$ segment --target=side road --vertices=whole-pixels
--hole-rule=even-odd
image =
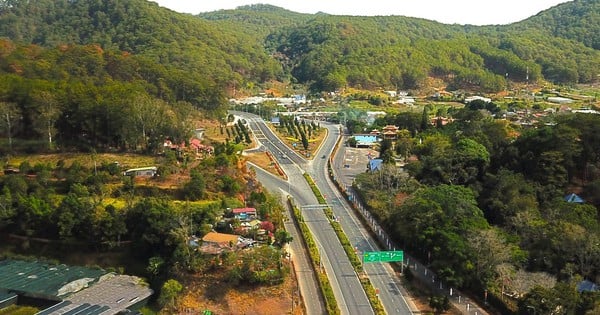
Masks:
[[[287,219],[284,223],[285,228],[294,239],[289,245],[293,269],[299,286],[291,292],[292,296],[291,314],[304,314],[299,309],[299,304],[302,303],[307,315],[318,315],[325,314],[326,310],[317,279],[304,242],[297,225],[292,218],[294,217],[291,209],[287,200],[287,195],[281,191],[281,187],[286,187],[288,183],[276,177],[259,167],[249,163],[256,173],[262,184],[273,194],[281,195],[283,204],[287,207]]]

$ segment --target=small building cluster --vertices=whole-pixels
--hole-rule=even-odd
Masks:
[[[203,253],[216,255],[228,251],[234,251],[255,246],[258,244],[270,244],[272,239],[272,233],[264,227],[273,224],[269,222],[259,220],[256,208],[247,207],[241,208],[229,209],[233,217],[222,219],[217,225],[217,230],[221,230],[228,226],[234,233],[223,233],[212,231],[203,236],[201,239],[195,236],[190,237],[188,244]]]
[[[214,152],[214,147],[209,145],[202,144],[200,138],[191,138],[187,147],[185,142],[178,144],[174,143],[169,139],[165,139],[163,146],[164,151],[170,150],[175,151],[177,156],[180,157],[184,155],[184,153],[192,153],[197,157],[201,156],[210,155]]]

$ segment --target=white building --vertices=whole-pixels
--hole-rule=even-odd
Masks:
[[[465,99],[464,103],[469,103],[476,100],[480,100],[486,103],[492,102],[490,98],[488,98],[480,96],[471,96],[466,98]]]
[[[547,100],[549,102],[560,104],[569,104],[573,102],[573,100],[568,98],[560,97],[548,97]]]

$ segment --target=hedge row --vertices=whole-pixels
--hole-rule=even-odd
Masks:
[[[308,249],[311,260],[313,265],[313,269],[317,271],[317,277],[321,291],[324,297],[327,310],[327,314],[340,314],[340,312],[329,280],[324,272],[321,272],[321,262],[319,252],[317,246],[307,225],[304,221],[303,217],[300,211],[289,198],[289,205],[292,207],[295,219],[300,229],[304,241]]]
[[[344,232],[339,222],[335,221],[333,212],[331,208],[325,208],[324,211],[330,222],[352,265],[356,273],[361,274],[363,270],[362,264],[360,259]],[[375,289],[368,278],[361,278],[361,284],[368,298],[373,309],[376,314],[385,315],[386,313],[376,293]],[[320,204],[326,204],[326,201],[310,176],[306,172],[304,176]]]
[[[325,208],[324,211],[329,220],[332,227],[335,232],[347,255],[356,272],[359,273],[363,271],[362,265],[361,261],[354,248],[345,234],[342,228],[340,223],[335,220],[333,212],[331,208]]]

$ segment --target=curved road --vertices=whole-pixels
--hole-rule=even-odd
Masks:
[[[318,208],[305,207],[317,202],[301,175],[303,170],[307,171],[315,181],[343,228],[348,238],[355,246],[359,252],[381,250],[347,203],[328,177],[326,168],[328,159],[323,157],[330,157],[335,144],[340,136],[339,125],[323,124],[329,131],[327,136],[316,155],[314,160],[308,162],[291,150],[277,138],[258,116],[245,113],[236,112],[235,114],[246,118],[258,141],[274,154],[288,176],[288,190],[300,205],[305,205],[303,212],[306,221],[320,246],[321,256],[325,251],[325,268],[330,277],[338,303],[343,314],[362,314],[373,313],[365,294],[351,265],[346,255],[322,210]],[[374,287],[379,290],[379,296],[387,314],[410,314],[416,311],[416,307],[405,299],[406,291],[401,287],[399,275],[386,263],[364,264],[365,273],[369,278]],[[361,301],[355,298],[363,296],[365,300]],[[351,290],[345,289],[348,285],[352,285]],[[307,193],[312,196],[299,196]],[[332,273],[336,279],[331,279]],[[350,282],[348,278],[356,279]]]
[[[350,206],[332,182],[327,174],[327,159],[318,158],[308,163],[311,175],[315,180],[321,192],[325,196],[327,201],[341,225],[347,237],[357,250],[359,254],[368,251],[378,251],[382,250],[366,229]],[[387,314],[410,314],[417,311],[416,306],[411,302],[407,292],[401,285],[400,277],[388,263],[367,263],[362,266],[372,284],[379,292],[379,297],[385,309]],[[339,125],[324,124],[331,136],[326,139],[320,149],[317,156],[331,156],[333,148],[340,134]],[[337,156],[332,158],[332,161],[336,160],[341,161],[343,155],[338,152]],[[405,297],[409,298],[408,302]]]
[[[322,209],[316,206],[318,202],[312,191],[303,176],[304,171],[302,168],[307,167],[306,161],[280,141],[265,124],[263,120],[255,115],[239,112],[234,112],[235,115],[242,117],[247,121],[257,140],[266,148],[271,151],[288,177],[288,186],[279,188],[283,190],[288,189],[288,191],[295,200],[297,206],[301,208],[304,220],[312,233],[320,253],[322,264],[327,274],[340,310],[342,314],[374,314],[367,297],[353,268],[343,248]]]
[[[314,271],[307,251],[302,241],[300,232],[292,220],[286,220],[284,223],[286,229],[294,239],[290,244],[291,255],[294,266],[294,270],[297,278],[299,288],[294,288],[292,292],[293,300],[296,301],[296,296],[301,295],[304,302],[304,306],[307,314],[325,314],[326,310]],[[283,190],[288,187],[288,182],[252,164],[251,168],[255,170],[257,177],[264,187],[272,193],[276,195],[281,195],[282,199],[287,199],[287,190]],[[288,210],[288,219],[293,217],[292,209],[288,208],[286,200],[283,200]]]

